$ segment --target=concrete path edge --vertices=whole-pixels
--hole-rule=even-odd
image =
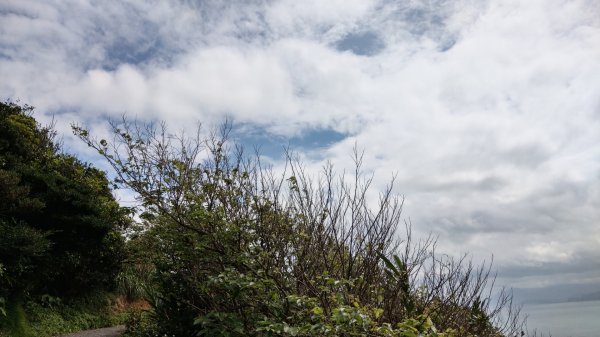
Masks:
[[[123,325],[119,325],[119,326],[90,330],[58,336],[61,337],[116,337],[120,336],[127,328]]]

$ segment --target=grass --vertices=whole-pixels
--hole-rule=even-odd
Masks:
[[[49,337],[84,330],[123,324],[127,316],[126,312],[114,310],[115,297],[105,293],[98,293],[75,301],[63,302],[55,298],[45,299],[34,301],[11,303],[7,306],[6,316],[0,318],[0,337]]]
[[[31,331],[22,303],[18,302],[8,302],[6,306],[6,315],[0,321],[0,326],[3,328],[0,331],[0,336],[23,337],[27,337],[31,335]]]

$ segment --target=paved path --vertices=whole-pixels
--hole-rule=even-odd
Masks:
[[[66,335],[60,337],[117,337],[121,335],[125,330],[124,324],[119,326],[111,327],[107,328],[92,330],[83,331]]]

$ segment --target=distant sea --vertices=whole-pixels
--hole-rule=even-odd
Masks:
[[[545,336],[560,337],[600,337],[600,301],[587,301],[544,304],[528,304],[524,305],[522,312],[528,315],[528,326],[530,332],[535,328]]]

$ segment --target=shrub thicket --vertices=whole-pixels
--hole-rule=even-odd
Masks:
[[[457,259],[436,254],[434,238],[414,242],[409,227],[401,219],[402,199],[393,193],[393,182],[380,194],[376,206],[369,202],[370,178],[361,172],[362,156],[354,152],[356,170],[350,175],[337,175],[329,164],[316,176],[307,174],[300,162],[290,154],[284,172],[276,172],[264,166],[258,156],[247,157],[240,148],[228,149],[227,128],[203,138],[199,130],[193,137],[170,135],[164,126],[143,125],[125,121],[112,124],[114,140],[94,140],[84,128],[73,127],[77,135],[106,158],[115,169],[117,182],[135,191],[139,197],[143,230],[131,240],[148,254],[136,263],[155,284],[148,297],[154,306],[145,329],[130,332],[137,335],[203,336],[510,336],[520,334],[522,326],[509,294],[503,291],[492,297],[493,280],[489,266],[475,266],[466,258]]]
[[[0,103],[0,328],[13,325],[16,330],[23,330],[24,321],[23,314],[28,301],[39,301],[43,297],[74,299],[94,292],[112,288],[122,260],[124,241],[118,229],[127,222],[127,214],[114,199],[104,172],[80,161],[75,157],[61,152],[51,127],[41,127],[32,116],[32,108],[11,103]]]

